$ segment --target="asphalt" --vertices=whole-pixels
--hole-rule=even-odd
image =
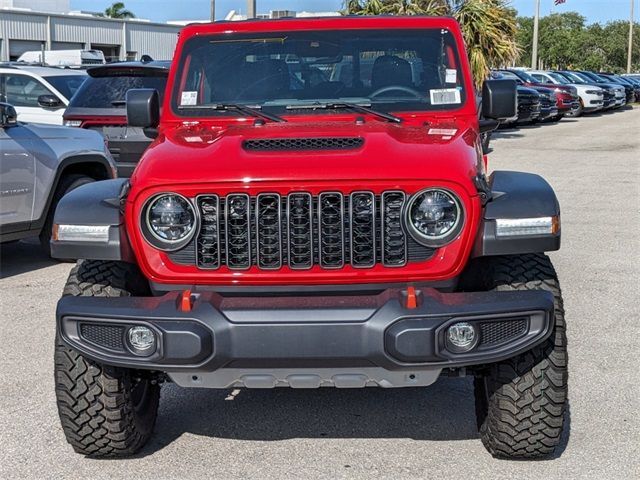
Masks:
[[[92,460],[76,455],[65,441],[58,421],[53,390],[54,308],[71,265],[55,263],[43,257],[34,241],[2,245],[0,264],[0,478],[110,478],[243,478],[268,479],[293,478],[494,479],[498,478],[541,479],[565,478],[640,479],[640,335],[639,290],[640,282],[640,107],[636,109],[561,121],[558,125],[500,131],[495,137],[489,163],[490,169],[510,169],[540,173],[554,186],[562,206],[563,249],[551,254],[563,286],[570,347],[570,406],[564,440],[554,460],[534,462],[498,461],[485,452],[476,432],[472,388],[470,379],[442,379],[427,389],[408,389],[229,391],[188,390],[169,385],[164,388],[154,439],[137,457],[124,460]]]

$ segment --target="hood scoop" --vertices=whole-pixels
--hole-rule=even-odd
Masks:
[[[286,151],[345,150],[356,149],[362,147],[364,143],[364,138],[358,137],[300,137],[298,138],[279,138],[257,139],[251,139],[243,141],[242,145],[245,150],[250,151]]]

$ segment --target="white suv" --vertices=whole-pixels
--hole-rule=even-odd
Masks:
[[[602,109],[604,105],[604,93],[601,87],[571,83],[558,73],[545,71],[529,71],[528,73],[538,80],[547,83],[570,85],[577,89],[577,93],[580,98],[580,109],[572,116],[578,116],[583,113],[592,112]]]
[[[13,105],[18,114],[18,119],[23,122],[63,125],[62,115],[72,96],[86,78],[86,72],[82,70],[26,65],[19,65],[15,63],[0,64],[0,102],[5,102]]]

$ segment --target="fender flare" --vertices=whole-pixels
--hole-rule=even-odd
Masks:
[[[110,179],[96,182],[81,186],[65,195],[60,201],[56,210],[54,218],[54,230],[57,225],[100,226],[107,227],[108,237],[105,241],[87,240],[77,241],[59,240],[55,234],[51,241],[51,257],[62,259],[71,259],[112,260],[134,263],[135,259],[125,229],[121,206],[129,187],[129,179]]]
[[[507,237],[500,237],[496,235],[496,219],[522,219],[546,217],[556,217],[559,225],[560,213],[560,206],[552,187],[541,176],[529,173],[508,171],[494,171],[488,179],[488,185],[491,191],[490,199],[485,206],[474,246],[472,255],[475,257],[532,253],[538,253],[559,250],[561,241],[560,227],[555,233]]]

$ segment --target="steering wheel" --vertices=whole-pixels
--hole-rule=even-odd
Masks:
[[[380,88],[369,95],[370,98],[374,98],[388,92],[397,91],[409,94],[417,99],[422,99],[423,95],[419,92],[411,88],[403,86],[397,85],[393,85]]]

